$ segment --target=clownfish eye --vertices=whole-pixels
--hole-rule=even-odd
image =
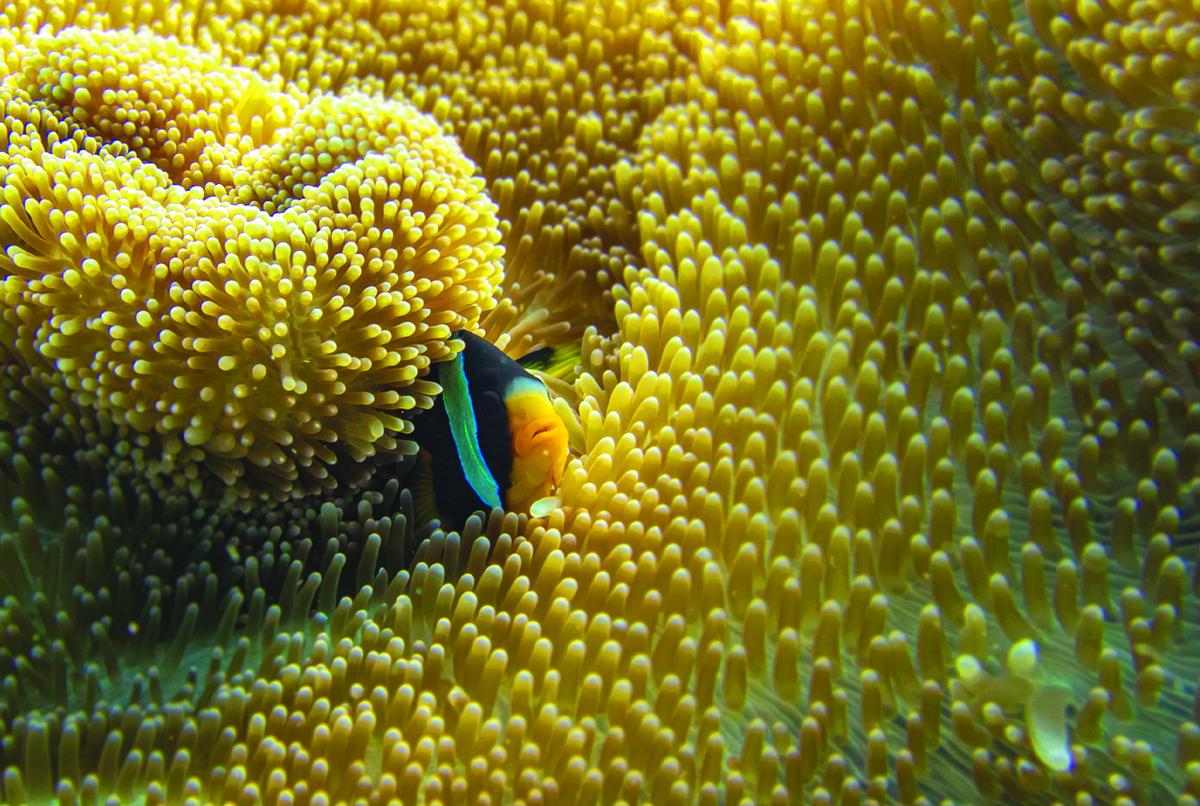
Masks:
[[[486,424],[493,427],[505,421],[507,417],[507,411],[504,403],[496,391],[488,390],[479,395],[479,403],[477,407],[477,419],[481,425]]]

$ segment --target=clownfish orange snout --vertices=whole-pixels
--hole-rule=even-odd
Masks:
[[[553,447],[561,438],[566,436],[565,428],[560,418],[552,412],[549,417],[541,417],[530,422],[519,428],[514,437],[514,453],[518,456],[526,456],[533,455],[537,450]]]
[[[506,505],[513,510],[526,511],[533,502],[550,494],[562,480],[568,453],[568,434],[565,425],[550,404],[543,391],[540,395],[521,395],[519,399],[509,400],[513,456],[511,483],[506,496]]]
[[[563,480],[563,469],[566,463],[566,427],[556,413],[534,420],[518,430],[512,441],[512,455],[514,455],[514,469],[517,470],[517,463],[524,465],[521,471],[528,471],[537,475],[545,474],[554,485]]]

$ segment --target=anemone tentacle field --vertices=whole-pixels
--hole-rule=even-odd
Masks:
[[[1200,0],[227,0],[10,0],[0,21],[0,803],[1199,804],[1200,791]],[[414,418],[441,394],[429,367],[455,357],[462,328],[483,335],[515,359],[545,346],[579,346],[579,367],[547,382],[571,448],[558,490],[529,512],[478,512],[456,532],[429,518],[414,485]]]

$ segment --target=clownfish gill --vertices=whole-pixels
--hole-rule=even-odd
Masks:
[[[471,513],[499,506],[514,512],[525,512],[538,516],[553,510],[547,503],[562,479],[568,452],[568,431],[562,419],[554,409],[545,384],[527,370],[525,365],[562,374],[578,364],[578,346],[539,349],[516,362],[479,335],[461,329],[452,336],[465,344],[462,350],[451,360],[433,365],[429,377],[444,389],[431,408],[413,418],[413,437],[420,448],[413,494],[421,519],[437,518],[447,528],[459,528]]]

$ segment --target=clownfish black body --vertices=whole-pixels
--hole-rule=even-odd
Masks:
[[[567,457],[568,437],[565,425],[553,408],[545,384],[521,365],[545,365],[553,351],[539,350],[516,362],[483,338],[464,330],[453,334],[466,345],[453,359],[433,365],[429,377],[444,389],[431,408],[413,418],[413,437],[421,450],[418,457],[416,495],[419,509],[433,509],[425,515],[438,518],[444,526],[458,529],[471,513],[499,506],[514,512],[528,512],[532,503],[548,495],[561,480]]]

